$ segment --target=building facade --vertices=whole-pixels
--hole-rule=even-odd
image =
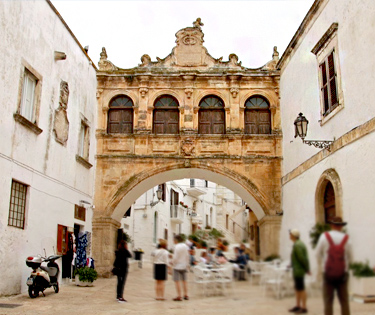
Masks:
[[[280,250],[283,257],[288,257],[290,250],[285,244],[290,244],[288,229],[297,228],[301,230],[301,239],[310,245],[309,232],[316,223],[325,223],[332,215],[340,215],[348,224],[346,228],[352,242],[355,261],[369,261],[372,267],[375,263],[375,253],[369,247],[369,241],[374,238],[375,216],[373,212],[374,196],[373,192],[375,165],[373,157],[375,134],[375,109],[373,105],[375,97],[372,81],[375,73],[375,50],[374,23],[375,5],[374,1],[324,0],[316,0],[279,62],[278,66],[281,70],[280,89],[283,138],[283,166],[282,189],[283,219],[280,239],[281,245]],[[303,143],[299,137],[295,138],[294,122],[300,112],[309,121],[306,140],[326,140],[333,141],[328,148],[319,148]],[[314,250],[309,245],[309,252],[313,268],[317,268]]]
[[[192,25],[176,32],[176,45],[167,57],[154,61],[146,54],[141,57],[141,64],[131,69],[121,69],[110,62],[106,50],[102,50],[97,77],[98,83],[97,167],[96,171],[95,208],[93,224],[94,240],[94,251],[98,262],[97,267],[100,273],[107,273],[112,262],[117,230],[124,213],[140,195],[153,187],[169,181],[187,178],[203,179],[225,186],[238,194],[253,211],[258,219],[260,239],[260,256],[264,257],[278,251],[278,235],[281,219],[281,140],[281,129],[279,99],[279,73],[275,67],[278,60],[278,52],[274,49],[272,60],[260,69],[250,69],[243,67],[235,54],[231,54],[228,61],[213,58],[203,45],[202,23],[199,18]]]
[[[2,197],[0,203],[0,295],[16,294],[26,290],[26,280],[31,270],[25,264],[26,257],[33,255],[66,254],[67,250],[69,233],[84,231],[92,232],[92,211],[94,184],[96,107],[96,70],[90,59],[53,6],[49,1],[0,1],[0,19],[2,24],[0,30],[2,57],[0,63],[0,71],[2,78],[0,88],[0,132],[2,136],[0,143],[0,193]],[[63,273],[70,271],[69,263],[63,266],[62,259],[58,260]]]

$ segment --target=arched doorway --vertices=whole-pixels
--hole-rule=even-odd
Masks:
[[[343,216],[342,209],[342,188],[340,179],[338,173],[333,169],[327,169],[321,176],[318,182],[316,191],[315,196],[315,200],[316,222],[322,223],[326,223],[330,217],[335,216]]]

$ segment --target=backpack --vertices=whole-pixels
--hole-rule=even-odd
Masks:
[[[329,243],[330,247],[329,247],[327,260],[325,266],[325,275],[326,279],[333,281],[341,280],[345,274],[346,270],[345,261],[345,245],[348,239],[348,235],[345,235],[341,243],[336,245],[333,241],[329,233],[325,231],[325,235]]]

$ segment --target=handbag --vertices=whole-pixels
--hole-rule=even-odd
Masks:
[[[111,271],[113,275],[117,275],[116,276],[119,274],[120,270],[119,268],[115,267],[111,270]]]

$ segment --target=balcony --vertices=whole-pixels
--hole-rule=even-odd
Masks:
[[[187,188],[186,191],[189,196],[198,197],[202,195],[206,194],[206,191],[200,189],[195,187],[189,187],[191,188]]]
[[[185,208],[179,205],[171,205],[170,208],[170,214],[171,222],[175,223],[180,224],[184,222],[185,214],[186,211]]]

